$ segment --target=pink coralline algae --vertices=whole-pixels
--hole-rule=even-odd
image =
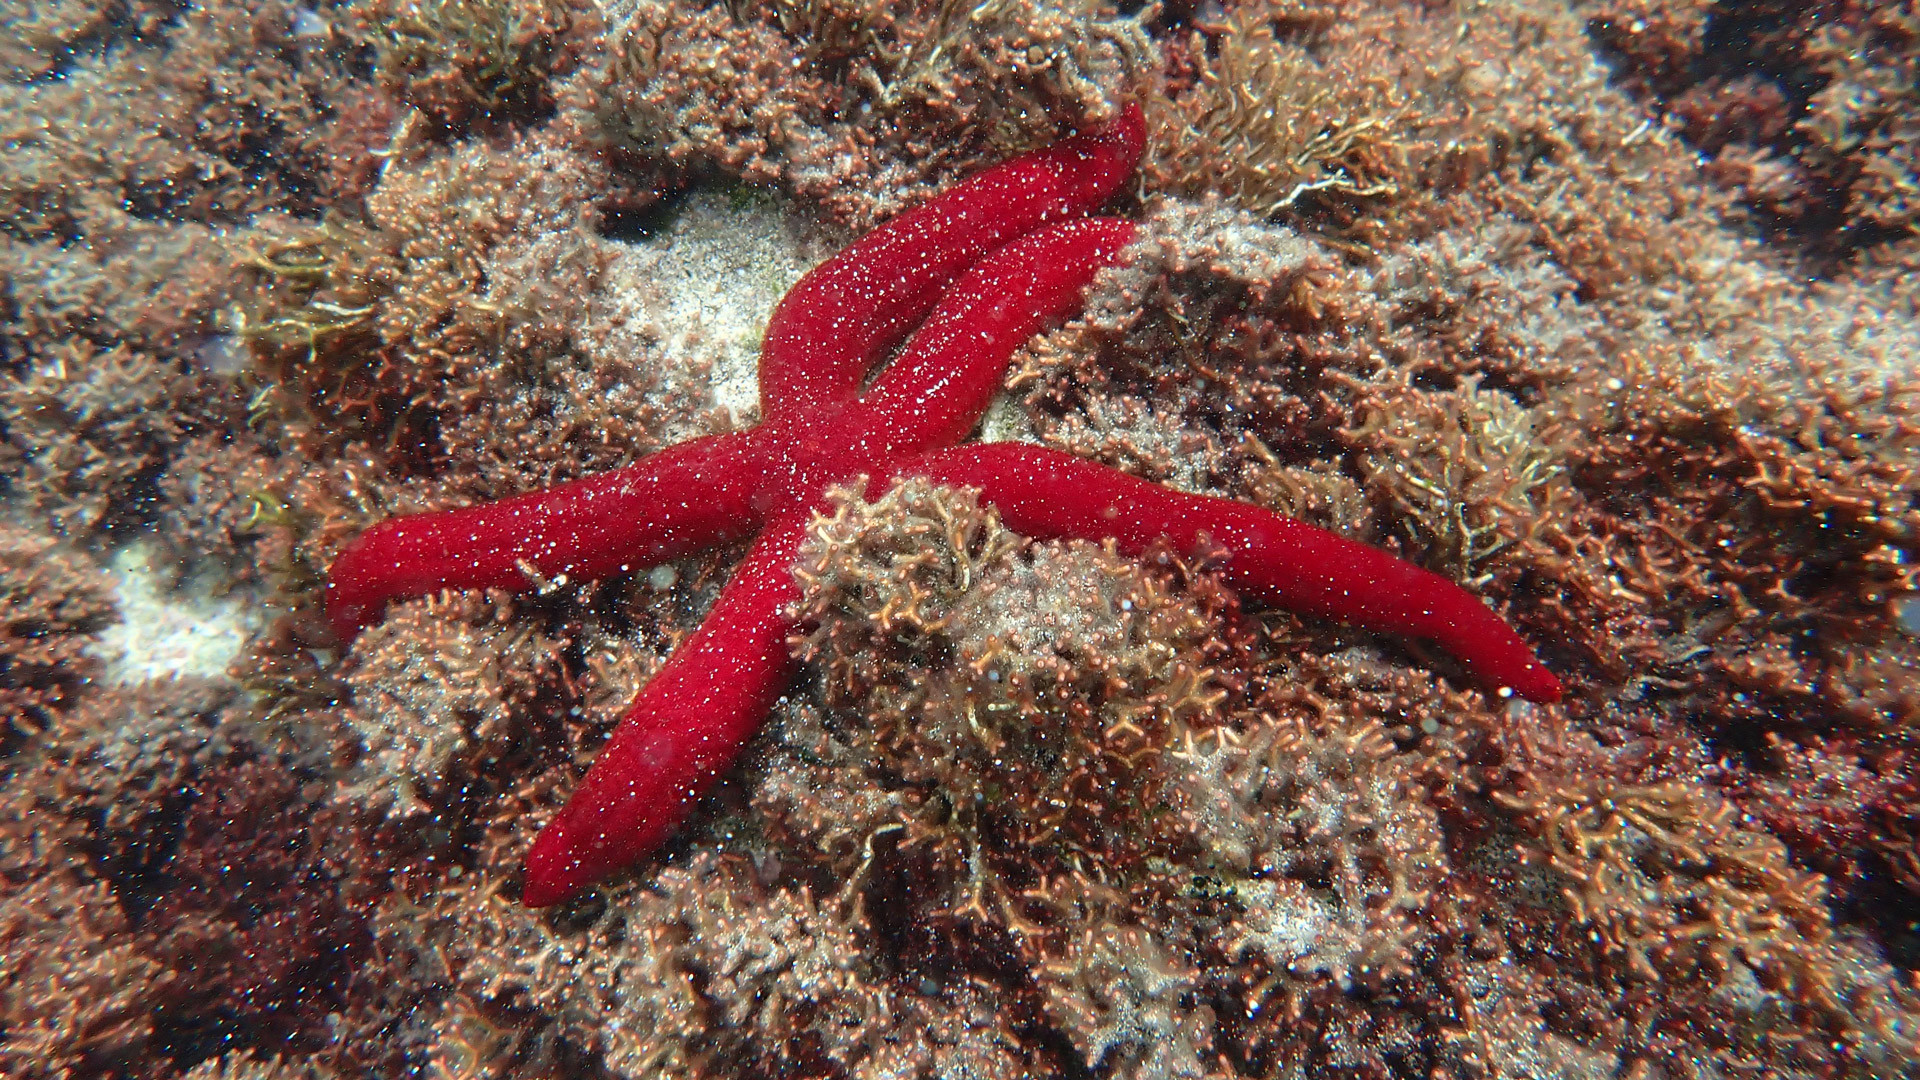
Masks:
[[[481,507],[395,519],[366,531],[330,568],[327,611],[342,639],[377,617],[386,601],[449,587],[523,588],[539,577],[599,578],[757,532],[760,537],[704,622],[645,687],[561,814],[537,838],[527,856],[525,903],[548,906],[652,852],[750,736],[791,680],[788,609],[799,593],[790,571],[809,516],[824,506],[827,487],[861,477],[916,475],[977,489],[1017,530],[1049,538],[1109,539],[1133,555],[1162,540],[1186,550],[1221,545],[1226,579],[1265,602],[1443,643],[1488,686],[1539,701],[1557,700],[1562,687],[1507,624],[1460,586],[1374,549],[1257,508],[1218,498],[1180,494],[1038,446],[1001,445],[946,449],[969,433],[997,390],[1014,349],[1041,325],[1077,310],[1083,288],[1133,240],[1132,222],[1088,215],[1132,173],[1145,138],[1137,109],[1116,122],[999,166],[870,234],[803,279],[783,300],[768,330],[759,373],[763,423],[745,432],[692,440],[610,473]],[[859,391],[864,375],[917,324],[898,356],[870,390]]]

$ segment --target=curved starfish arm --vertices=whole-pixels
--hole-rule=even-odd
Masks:
[[[730,762],[787,687],[795,665],[785,640],[792,624],[785,611],[800,593],[791,572],[809,515],[793,510],[773,521],[723,591],[699,629],[681,644],[642,690],[560,814],[539,833],[527,856],[524,902],[534,908],[561,902],[590,884],[645,857],[677,826],[698,797]]]
[[[787,294],[771,317],[765,336],[759,374],[762,417],[845,400],[854,396],[868,369],[931,309],[949,283],[987,253],[1046,223],[1086,213],[1103,203],[1129,177],[1144,148],[1144,124],[1138,106],[1130,105],[1110,124],[1003,163],[892,220],[804,276]]]
[[[895,475],[922,475],[940,483],[977,488],[1014,531],[1037,538],[1113,539],[1120,549],[1137,556],[1163,537],[1180,549],[1194,550],[1204,536],[1227,550],[1223,574],[1230,583],[1264,602],[1381,631],[1434,640],[1456,656],[1483,685],[1544,703],[1559,700],[1563,688],[1516,632],[1481,600],[1453,582],[1372,547],[1244,503],[1178,492],[1069,455],[1028,444],[985,444],[940,451],[901,465]]]
[[[1047,323],[1070,316],[1081,309],[1084,290],[1100,269],[1115,262],[1137,232],[1134,222],[1113,218],[1088,218],[1048,225],[1007,244],[975,265],[948,289],[926,321],[861,400],[894,456],[956,443],[968,434],[1000,388],[1014,350]]]
[[[386,602],[449,588],[502,588],[525,591],[535,584],[529,573],[589,580],[662,561],[751,533],[759,521],[753,507],[752,460],[757,451],[748,432],[691,440],[610,472],[485,505],[388,519],[369,528],[349,544],[330,566],[326,601],[329,620],[342,642],[378,618]]]

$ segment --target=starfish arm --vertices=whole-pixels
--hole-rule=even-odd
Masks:
[[[342,642],[376,619],[387,602],[449,588],[502,588],[525,591],[533,584],[528,574],[592,579],[658,562],[751,533],[759,521],[753,507],[753,459],[759,450],[747,432],[691,440],[610,472],[481,506],[388,519],[367,529],[348,545],[330,566],[326,601],[329,620]]]
[[[1107,199],[1131,174],[1144,146],[1144,125],[1138,106],[1129,105],[1120,117],[1101,128],[1011,160],[961,184],[875,230],[805,276],[786,295],[768,323],[760,366],[760,398],[763,417],[850,399],[869,368],[930,310],[949,283],[986,254],[1040,225],[1089,212]]]
[[[790,511],[773,521],[729,582],[697,631],[680,645],[646,685],[559,815],[539,833],[527,856],[524,903],[537,908],[563,901],[594,881],[644,858],[676,827],[700,795],[735,756],[788,685],[794,666],[787,647],[788,606],[800,593],[791,572],[808,517],[805,511]]]
[[[1084,290],[1100,269],[1113,263],[1137,233],[1134,222],[1111,218],[1085,218],[1042,227],[996,250],[959,278],[861,402],[878,424],[893,456],[951,444],[965,437],[999,390],[1013,351],[1044,325],[1079,311]]]
[[[1463,662],[1479,682],[1538,702],[1558,701],[1563,688],[1516,632],[1482,601],[1453,582],[1374,548],[1244,503],[1174,491],[1103,466],[1037,446],[990,443],[941,451],[902,464],[895,474],[922,475],[941,483],[977,488],[1014,531],[1037,538],[1112,539],[1121,550],[1137,556],[1163,537],[1180,549],[1195,550],[1203,536],[1227,550],[1223,573],[1230,583],[1264,602],[1381,631],[1437,641]]]

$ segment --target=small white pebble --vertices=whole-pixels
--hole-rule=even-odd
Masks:
[[[244,343],[232,334],[216,334],[208,337],[194,349],[194,359],[203,369],[212,374],[225,377],[234,377],[248,370],[251,365],[251,357]]]
[[[323,39],[329,37],[331,33],[330,24],[314,10],[305,7],[296,9],[292,19],[292,33],[296,38],[309,39]]]
[[[1895,619],[1902,631],[1911,636],[1920,637],[1920,594],[1908,594],[1893,601],[1892,606]]]

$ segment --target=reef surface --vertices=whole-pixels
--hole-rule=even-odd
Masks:
[[[1903,2],[1216,0],[1152,5],[953,0],[236,2],[7,0],[0,50],[0,1074],[27,1077],[1178,1077],[1920,1077],[1920,301],[1920,9]],[[1148,158],[1111,210],[1142,222],[1126,263],[1097,277],[1083,314],[1025,343],[982,436],[1046,444],[1176,488],[1251,502],[1390,550],[1487,597],[1568,684],[1564,701],[1540,706],[1483,693],[1444,654],[1242,602],[1201,556],[1023,539],[968,493],[912,481],[814,520],[797,566],[800,677],[734,768],[657,856],[557,909],[520,906],[520,864],[637,689],[702,616],[742,551],[714,550],[614,579],[415,599],[342,646],[321,611],[325,568],[356,532],[392,514],[467,505],[606,470],[687,438],[751,425],[759,334],[787,286],[850,238],[991,164],[1111,117],[1127,101],[1146,108]]]

